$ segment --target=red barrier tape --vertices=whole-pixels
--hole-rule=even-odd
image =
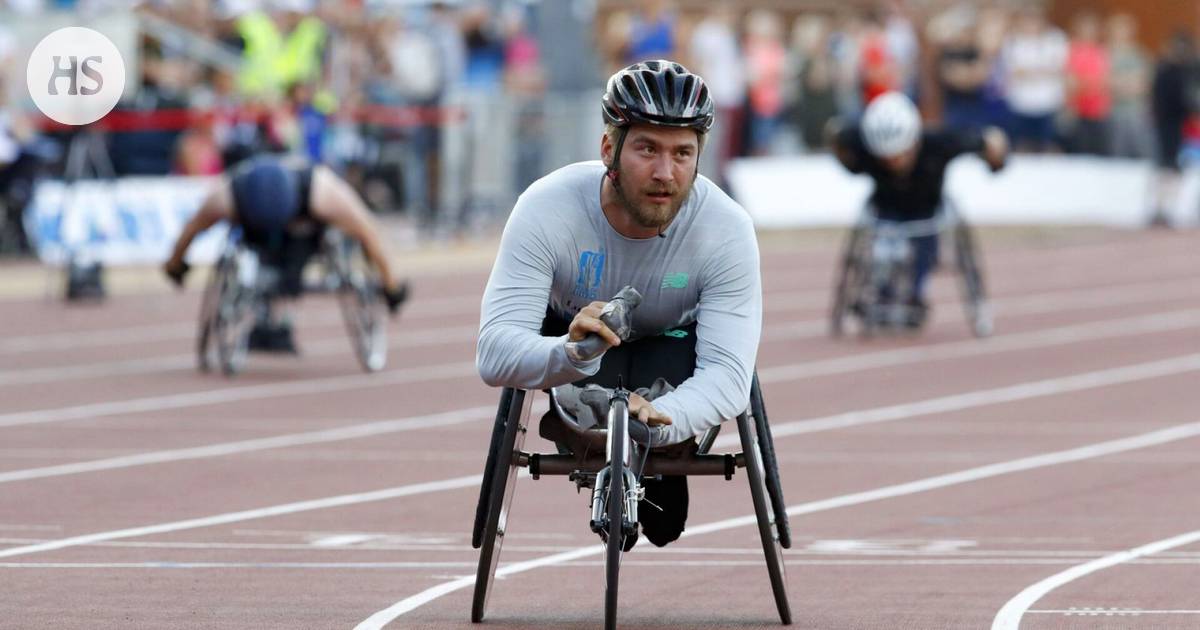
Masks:
[[[257,121],[270,122],[274,113],[268,110],[243,108],[234,110],[161,109],[144,111],[124,110],[115,110],[86,127],[113,132],[155,131],[182,131],[206,122],[223,121],[236,124]],[[457,107],[402,107],[375,105],[369,105],[350,110],[339,110],[328,116],[329,124],[348,121],[389,128],[408,128],[427,125],[440,126],[452,122],[458,122],[466,118],[465,110]],[[40,115],[35,122],[41,130],[51,132],[72,130],[79,127],[57,122]]]

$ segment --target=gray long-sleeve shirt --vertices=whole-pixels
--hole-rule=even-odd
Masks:
[[[761,330],[762,299],[758,248],[752,222],[745,210],[705,177],[700,176],[675,219],[664,231],[665,238],[632,239],[619,234],[609,223],[600,206],[600,191],[605,168],[598,160],[565,166],[534,183],[519,199],[506,225],[497,258],[483,298],[476,365],[487,385],[541,390],[576,381],[598,371],[600,359],[577,365],[565,352],[566,337],[541,337],[540,330],[547,308],[568,321],[592,301],[607,301],[627,284],[643,294],[643,301],[633,314],[633,339],[650,336],[697,322],[696,367],[693,375],[672,392],[654,401],[654,407],[674,420],[661,437],[667,444],[684,441],[746,410]]]

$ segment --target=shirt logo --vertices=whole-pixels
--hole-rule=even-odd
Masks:
[[[669,273],[664,275],[663,278],[661,288],[664,289],[682,289],[688,287],[689,274],[681,272],[679,273]]]
[[[602,248],[599,252],[587,251],[582,252],[579,259],[576,281],[573,294],[578,297],[590,300],[596,300],[606,257],[606,252]]]

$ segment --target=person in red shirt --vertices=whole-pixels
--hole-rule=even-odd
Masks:
[[[860,70],[862,93],[862,104],[866,105],[882,94],[899,89],[899,70],[889,50],[881,16],[874,12],[868,12],[865,21],[866,27],[863,33],[860,54]]]
[[[1072,38],[1066,67],[1068,99],[1067,104],[1074,121],[1070,145],[1072,152],[1099,155],[1111,155],[1111,132],[1109,128],[1109,121],[1112,105],[1111,82],[1111,65],[1108,52],[1100,42],[1100,21],[1094,13],[1083,13],[1075,18]]]

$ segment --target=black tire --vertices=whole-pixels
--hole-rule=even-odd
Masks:
[[[994,324],[987,300],[982,271],[973,237],[969,228],[964,222],[960,221],[955,227],[954,236],[957,264],[961,278],[962,298],[968,325],[973,335],[980,338],[988,336],[993,332]]]
[[[387,364],[387,337],[386,320],[379,288],[380,284],[364,254],[361,244],[340,235],[325,240],[338,277],[338,297],[339,307],[357,360],[366,372],[377,372]]]
[[[624,462],[618,453],[614,452],[612,461],[609,462],[609,488],[607,500],[608,533],[606,543],[606,555],[605,626],[606,630],[616,630],[617,624],[619,580],[619,575],[624,543],[625,495]],[[608,426],[609,438],[617,445],[626,444],[627,440],[624,428],[619,422],[614,426]]]
[[[515,392],[513,388],[503,388],[495,419],[487,454],[475,517],[472,535],[472,546],[476,549],[480,548],[487,519],[492,484],[496,475],[495,464],[499,450],[505,434],[505,428]]]
[[[229,263],[227,257],[222,255],[210,273],[202,298],[201,302],[196,343],[197,359],[197,367],[202,372],[210,372],[220,361],[216,355],[215,342],[213,334],[218,303],[220,298],[222,277]]]
[[[484,526],[480,548],[480,556],[474,588],[471,617],[473,623],[480,623],[484,618],[497,567],[519,467],[514,455],[523,447],[532,396],[528,392],[520,390],[513,396],[505,424],[504,436],[496,455],[493,469],[496,473],[491,482],[487,521]]]
[[[790,532],[790,524],[783,495],[778,464],[761,389],[757,373],[752,378],[751,399],[751,409],[760,443],[765,473],[765,481],[775,520],[775,525],[781,546],[785,549],[790,549],[792,544]]]
[[[834,296],[830,317],[830,335],[835,338],[841,338],[845,333],[845,321],[848,314],[848,310],[857,293],[857,288],[861,283],[861,263],[859,252],[866,230],[863,226],[857,225],[851,229],[847,238],[840,261],[840,265],[835,283]]]
[[[215,336],[217,355],[223,373],[227,376],[234,376],[243,368],[248,351],[249,334],[255,323],[258,298],[254,288],[243,286],[239,277],[239,264],[232,255],[226,262],[218,277],[218,298],[211,331]]]
[[[744,412],[737,419],[749,483],[759,531],[767,566],[768,573],[777,609],[782,625],[791,625],[792,620],[787,588],[787,579],[782,546],[773,522],[774,518],[773,512],[768,504],[769,498],[766,487],[761,447],[754,426]]]

